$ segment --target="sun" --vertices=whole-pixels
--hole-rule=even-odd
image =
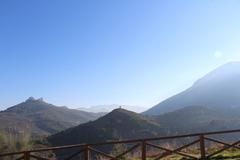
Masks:
[[[223,53],[220,51],[215,51],[214,53],[214,57],[218,59],[222,58],[223,57]]]

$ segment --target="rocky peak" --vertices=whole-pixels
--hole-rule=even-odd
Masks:
[[[38,99],[35,99],[35,98],[31,96],[32,97],[30,97],[24,102],[44,102],[43,98],[42,97]]]

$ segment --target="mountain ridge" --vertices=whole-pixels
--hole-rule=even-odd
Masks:
[[[240,62],[231,62],[217,68],[203,77],[198,80],[189,88],[184,91],[177,94],[159,103],[143,113],[147,115],[157,115],[169,112],[188,106],[197,106],[220,107],[240,107]]]
[[[10,130],[19,133],[27,131],[34,135],[47,135],[52,134],[71,127],[78,125],[78,124],[88,122],[88,121],[97,119],[101,115],[82,111],[66,108],[68,107],[61,107],[55,106],[46,102],[42,98],[38,99],[31,97],[25,101],[0,112],[0,120],[6,122],[1,124],[0,125],[0,130]]]
[[[231,130],[240,128],[240,108],[227,108],[229,109],[214,107],[216,108],[204,106],[189,106],[187,107],[181,108],[177,110],[160,115],[152,116],[153,120],[157,123],[161,124],[162,127],[166,129],[169,133],[173,134],[189,134],[193,132],[206,132],[220,130]]]

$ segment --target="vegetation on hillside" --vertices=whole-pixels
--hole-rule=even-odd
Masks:
[[[48,147],[48,145],[44,137],[33,137],[32,138],[31,133],[27,132],[27,131],[21,134],[17,134],[12,132],[2,132],[4,131],[0,132],[0,154],[4,153],[8,153],[24,151],[30,150],[38,148],[44,148]],[[35,155],[47,158],[54,158],[55,156],[55,154],[51,151],[45,151],[47,152],[37,153],[32,153],[32,155]],[[10,160],[18,158],[23,155],[14,155],[16,156],[11,156],[1,157],[0,159],[3,160]]]
[[[150,118],[168,131],[168,134],[174,135],[179,134],[183,134],[188,133],[188,134],[196,132],[205,132],[223,130],[227,130],[236,129],[240,128],[240,108],[230,108],[226,109],[222,108],[218,108],[199,106],[190,106],[178,110],[161,115],[155,116],[147,116]]]
[[[142,138],[160,136],[164,132],[157,123],[154,122],[136,113],[122,109],[117,109],[106,115],[102,117],[95,121],[89,122],[69,129],[51,136],[48,139],[53,146],[60,145],[72,144],[81,143],[94,143],[107,141],[111,140],[128,139]]]
[[[29,133],[17,134],[10,133],[4,132],[0,132],[0,153],[17,152],[17,151],[28,150],[33,148],[33,142],[31,137]]]

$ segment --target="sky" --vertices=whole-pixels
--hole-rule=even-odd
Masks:
[[[240,1],[236,0],[116,0],[50,0],[0,0],[0,109],[4,109],[21,102],[31,96],[38,98],[42,97],[48,102],[58,105],[63,105],[75,108],[86,106],[109,104],[120,104],[150,107],[173,95],[178,93],[189,87],[198,79],[210,71],[227,62],[240,60]]]

